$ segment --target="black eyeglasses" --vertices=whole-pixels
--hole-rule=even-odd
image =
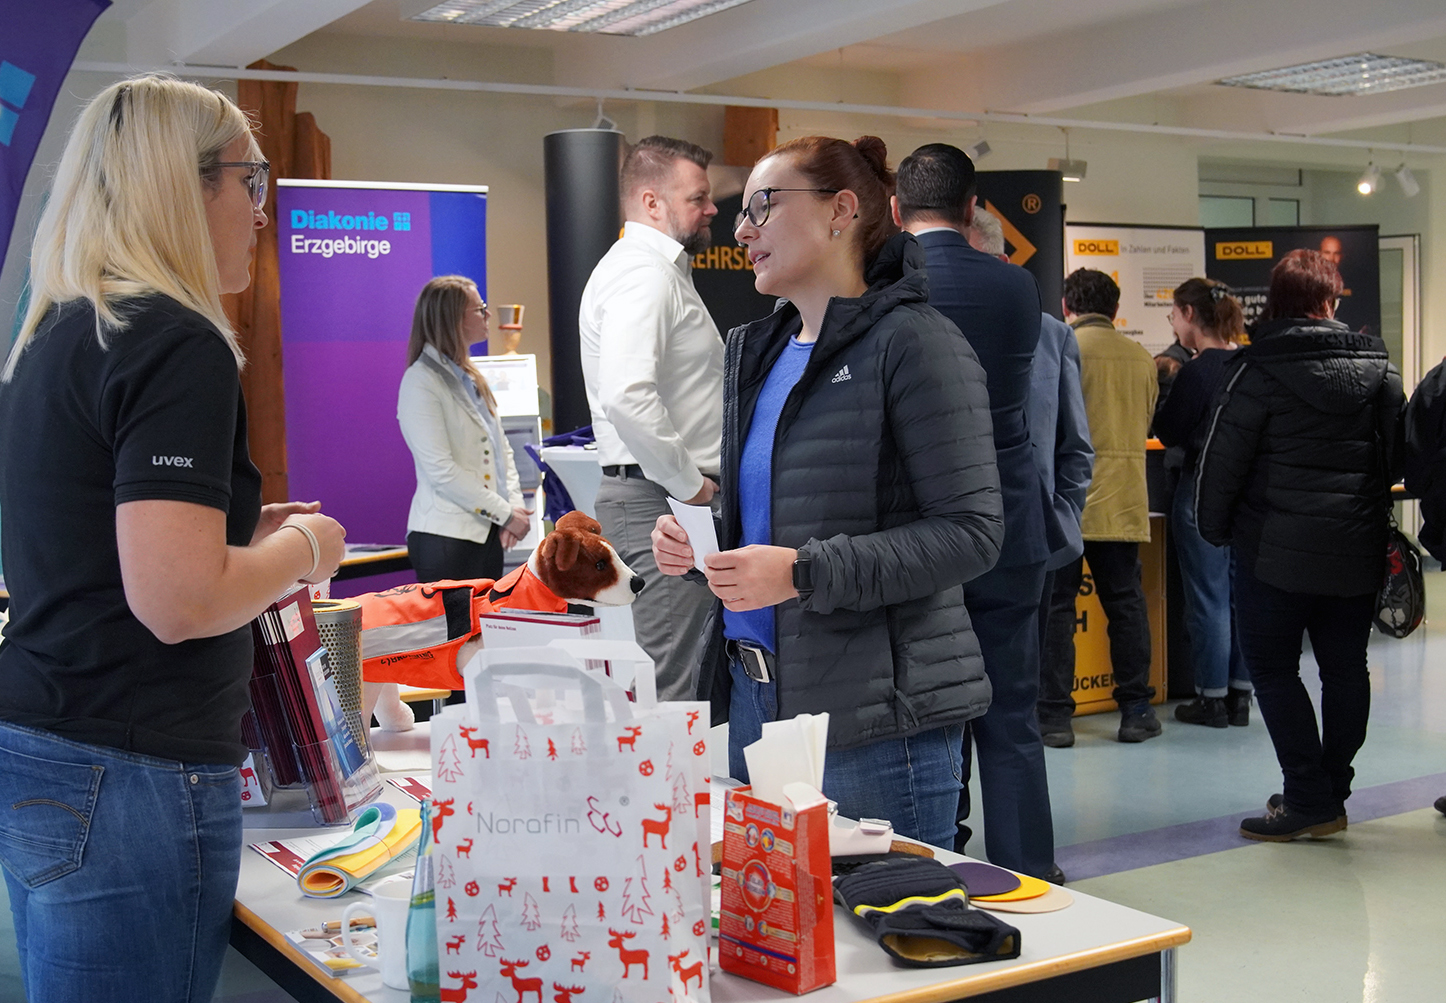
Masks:
[[[250,161],[246,162],[218,162],[215,166],[219,168],[232,167],[246,167],[252,169],[246,178],[248,192],[255,207],[260,207],[264,204],[267,190],[267,182],[271,165],[265,161]]]
[[[811,189],[762,188],[755,191],[735,220],[734,227],[735,232],[746,219],[756,227],[762,227],[767,221],[771,208],[773,194],[780,192],[803,192],[833,194],[839,193],[842,189],[825,188]]]

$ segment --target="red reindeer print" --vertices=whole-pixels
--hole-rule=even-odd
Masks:
[[[583,987],[565,987],[555,981],[552,985],[557,994],[554,997],[555,1003],[573,1003],[572,997],[585,991]]]
[[[516,971],[527,966],[528,962],[524,960],[510,961],[503,959],[499,959],[501,977],[509,978],[518,994],[518,1003],[522,1003],[524,994],[535,993],[537,997],[538,1003],[542,1003],[542,990],[543,980],[539,978],[519,978]]]
[[[444,1003],[465,1003],[469,990],[477,988],[476,970],[467,973],[455,972],[448,972],[448,978],[461,980],[462,986],[455,988],[441,988],[440,993],[440,1000]]]
[[[497,884],[499,898],[504,893],[511,897],[512,890],[516,887],[518,880],[516,877],[510,877],[505,882]]]
[[[474,838],[469,838],[456,845],[456,856],[460,857],[465,856],[470,860],[470,852],[473,846]]]
[[[679,955],[668,955],[671,968],[679,974],[685,991],[690,980],[694,978],[698,980],[700,991],[703,978],[702,971],[704,963],[700,960],[685,968],[682,963],[690,952],[685,948]]]
[[[459,732],[471,751],[471,758],[475,758],[476,750],[481,749],[484,753],[484,757],[490,759],[489,739],[478,739],[471,737],[478,729],[474,727],[460,727]]]
[[[581,971],[585,971],[585,965],[591,956],[590,952],[583,951],[570,960],[571,970]]]
[[[707,791],[703,791],[694,793],[695,820],[697,819],[702,808],[711,806],[711,794]]]
[[[659,835],[662,849],[666,850],[666,836],[668,832],[671,820],[672,810],[671,806],[660,803],[655,803],[655,809],[664,812],[663,820],[642,819],[643,844],[644,848],[648,848],[648,838],[650,834]]]
[[[240,771],[240,775],[243,782],[243,786],[253,786],[258,784],[258,782],[254,769],[250,767],[242,767]]]
[[[620,931],[609,928],[610,938],[607,945],[618,950],[620,960],[624,967],[622,978],[628,978],[631,967],[639,964],[643,970],[643,980],[648,981],[648,965],[649,951],[640,949],[628,949],[624,942],[636,936],[636,931]]]
[[[460,953],[460,949],[467,939],[465,935],[460,935],[450,938],[446,941],[446,953]]]
[[[453,806],[455,798],[448,799],[434,802],[432,806],[435,812],[432,818],[433,835],[434,843],[440,844],[439,832],[445,818],[455,815]]]
[[[642,726],[628,726],[624,728],[627,734],[618,737],[618,751],[621,752],[625,744],[632,751],[636,751],[635,746],[636,741],[642,732]]]
[[[687,723],[688,733],[692,734],[693,728],[700,716],[700,711],[692,711],[687,713]]]

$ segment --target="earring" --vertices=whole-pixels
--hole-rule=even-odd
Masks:
[[[832,237],[837,237],[840,235],[841,231],[837,229],[832,230]]]

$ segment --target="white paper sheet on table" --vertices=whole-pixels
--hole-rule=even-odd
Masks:
[[[712,510],[708,505],[698,506],[685,504],[669,497],[668,503],[683,530],[688,536],[690,546],[694,552],[695,567],[700,571],[704,570],[704,559],[707,555],[719,552],[716,530]]]

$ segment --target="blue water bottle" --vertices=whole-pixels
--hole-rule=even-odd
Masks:
[[[421,827],[406,930],[407,972],[412,1003],[440,1003],[440,978],[436,931],[435,891],[433,869],[433,840],[430,820],[432,806],[429,797],[421,802]]]

